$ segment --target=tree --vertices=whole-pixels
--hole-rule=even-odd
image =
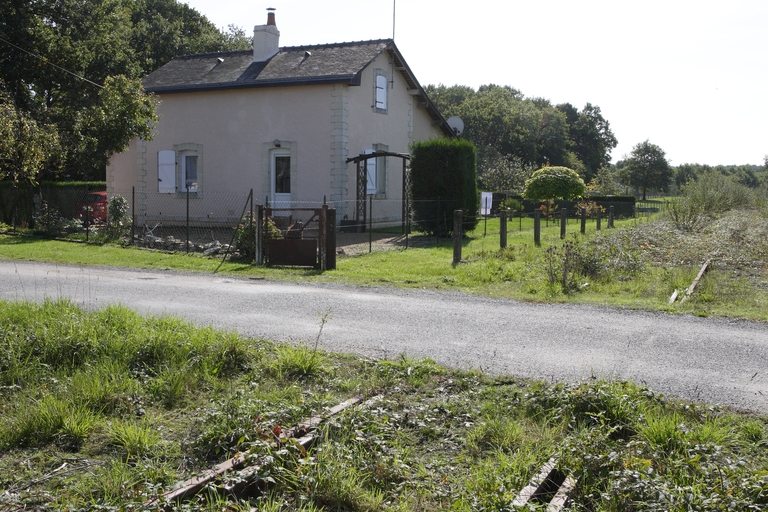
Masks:
[[[153,101],[140,88],[140,78],[179,54],[246,47],[244,33],[233,26],[224,34],[195,10],[173,0],[8,0],[0,3],[0,77],[19,119],[24,119],[30,128],[36,125],[39,133],[55,134],[58,143],[39,149],[48,155],[41,166],[26,166],[26,172],[35,167],[35,179],[63,177],[70,179],[104,179],[106,162],[111,154],[122,150],[132,137],[151,137],[150,126],[155,118]]]
[[[55,127],[48,125],[40,125],[23,112],[16,109],[7,93],[0,86],[0,181],[9,179],[15,183],[33,183],[38,174],[57,149],[58,141]]]
[[[474,143],[481,150],[478,156],[478,175],[483,176],[498,170],[501,157],[519,168],[536,167],[546,164],[564,165],[569,162],[567,122],[564,115],[547,100],[540,98],[525,98],[520,91],[511,87],[491,84],[482,86],[476,91],[469,87],[459,85],[448,87],[442,85],[425,87],[427,94],[445,117],[457,115],[463,119],[465,128],[462,137]],[[492,151],[482,150],[489,147]]]
[[[483,190],[517,193],[521,193],[525,185],[525,180],[529,178],[536,169],[533,165],[524,163],[521,158],[509,155],[504,155],[494,148],[490,147],[478,148],[478,161],[483,164],[478,163],[478,186]]]
[[[544,167],[534,172],[532,176],[525,182],[525,188],[523,195],[526,199],[535,200],[554,200],[558,199],[567,200],[574,199],[583,196],[586,191],[586,185],[580,176],[574,171],[566,167],[556,166]]]
[[[674,174],[673,170],[667,161],[663,150],[659,146],[652,144],[647,140],[636,145],[625,163],[626,171],[624,175],[627,183],[631,186],[642,191],[642,199],[645,200],[648,189],[667,191]]]
[[[587,103],[581,112],[568,103],[557,105],[557,109],[564,113],[568,123],[569,147],[584,166],[584,181],[590,181],[599,171],[603,167],[609,164],[611,150],[617,146],[618,142],[610,128],[609,122],[602,117],[600,107]]]

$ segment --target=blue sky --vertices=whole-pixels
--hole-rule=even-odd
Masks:
[[[480,0],[460,2],[453,0],[337,0],[333,2],[302,0],[245,1],[241,0],[188,0],[189,4],[221,28],[233,23],[251,34],[254,25],[266,23],[266,7],[275,7],[281,47],[386,38],[393,36],[393,6],[395,41],[420,83],[477,86],[490,83],[513,86],[529,97],[545,97],[555,104],[568,102],[580,109],[588,102],[599,106],[620,143],[611,155],[615,161],[630,153],[635,145],[647,139],[664,149],[671,163],[734,164],[761,164],[768,151],[768,0],[691,1],[687,0],[645,1],[559,0],[518,1]]]

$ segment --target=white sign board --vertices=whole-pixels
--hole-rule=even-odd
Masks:
[[[481,192],[481,203],[480,214],[486,216],[491,214],[492,202],[492,192]]]

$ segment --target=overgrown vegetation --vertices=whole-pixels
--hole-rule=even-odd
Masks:
[[[187,510],[438,510],[483,511],[509,510],[516,494],[551,456],[559,456],[558,468],[579,478],[570,507],[575,510],[763,510],[768,503],[768,425],[764,417],[739,415],[714,407],[673,402],[633,383],[597,381],[557,385],[445,369],[426,359],[371,360],[326,353],[304,343],[294,347],[198,328],[172,318],[144,318],[119,306],[88,313],[65,301],[38,303],[0,303],[0,390],[0,508],[50,510],[157,509],[142,504],[235,452],[245,453],[260,469],[251,475],[225,474],[180,508]],[[288,440],[276,441],[281,431],[358,393],[368,400],[323,423],[314,447],[307,451]],[[329,316],[321,316],[318,336]],[[233,494],[226,488],[248,489]]]

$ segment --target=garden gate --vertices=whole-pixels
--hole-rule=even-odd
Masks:
[[[280,208],[260,207],[261,247],[264,264],[271,266],[295,266],[310,267],[322,270],[332,270],[336,268],[336,211],[324,205],[320,208]]]

